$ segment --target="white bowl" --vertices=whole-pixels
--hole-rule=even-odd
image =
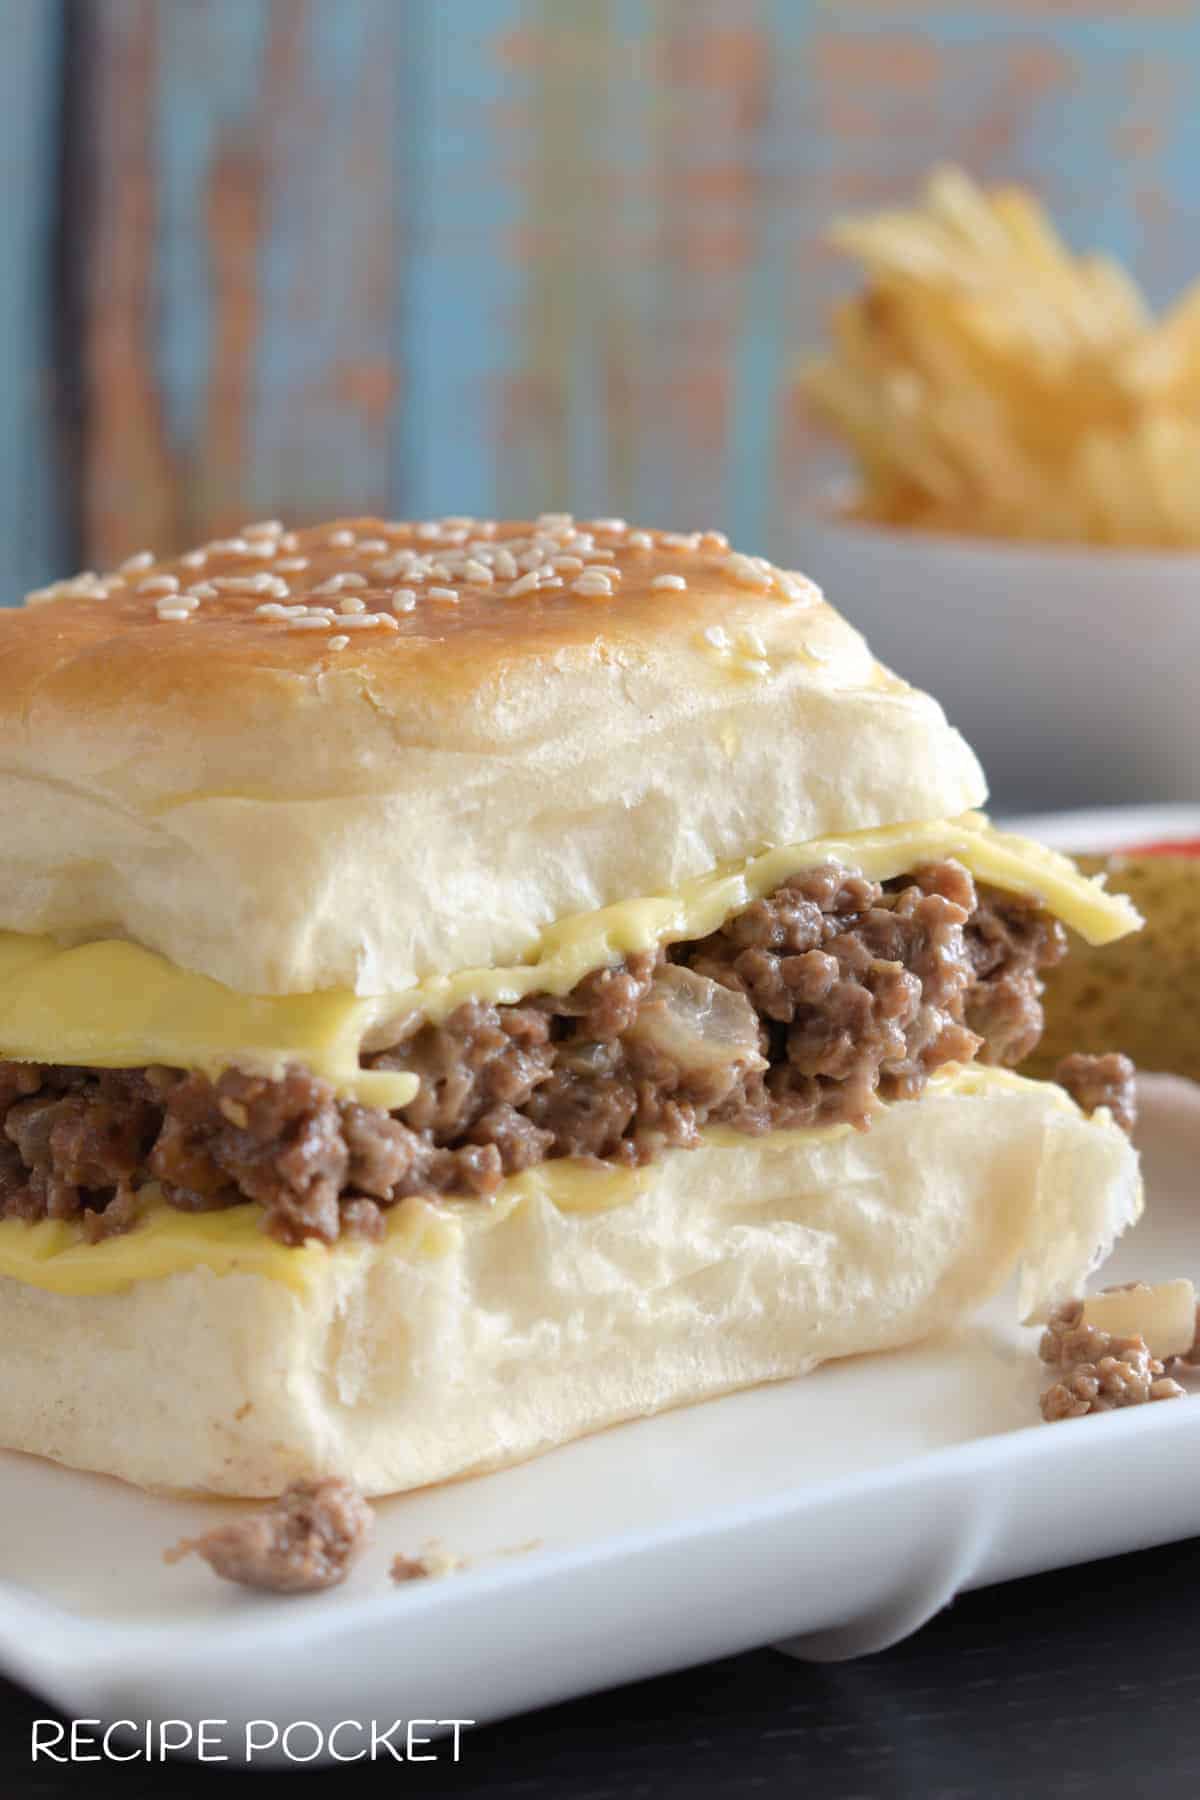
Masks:
[[[1200,806],[1193,805],[1119,806],[1002,818],[997,821],[1004,828],[1069,854],[1106,854],[1159,843],[1200,841]]]
[[[839,517],[829,491],[823,505],[797,520],[798,564],[822,586],[832,604],[862,630],[881,660],[936,695],[985,763],[995,809],[1034,810],[1149,800],[1182,801],[1200,799],[1200,552],[1138,551],[971,540],[866,524]]]

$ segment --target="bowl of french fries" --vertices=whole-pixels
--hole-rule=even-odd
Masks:
[[[1200,283],[1162,315],[1154,315],[1129,274],[1108,257],[1072,253],[1034,197],[1016,186],[985,191],[959,170],[933,173],[917,207],[836,221],[832,241],[862,265],[864,284],[832,314],[830,347],[800,372],[804,400],[848,452],[852,474],[816,499],[801,526],[801,558],[893,665],[937,692],[982,753],[1002,804],[1045,807],[1147,799],[1193,799],[1200,788],[1200,712],[1195,671],[1200,667]]]

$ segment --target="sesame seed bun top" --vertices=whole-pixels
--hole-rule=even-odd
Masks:
[[[504,654],[534,657],[566,647],[588,647],[604,636],[634,642],[678,630],[690,617],[702,628],[725,620],[727,599],[757,597],[806,612],[823,608],[813,583],[731,550],[723,534],[635,531],[612,518],[577,525],[565,515],[544,515],[537,522],[341,520],[294,533],[269,520],[161,563],[142,551],[107,575],[88,572],[28,595],[26,607],[56,606],[50,630],[61,647],[135,658],[138,665],[218,667],[232,679],[242,667],[307,674],[362,665],[381,677],[467,690]],[[729,647],[739,666],[764,654],[753,633]],[[804,637],[791,634],[791,650],[804,654]],[[697,644],[700,651],[722,648],[719,640]]]
[[[553,919],[666,887],[771,845],[907,819],[954,815],[984,798],[979,766],[933,702],[884,670],[806,578],[731,551],[720,532],[680,534],[545,514],[534,523],[447,519],[414,524],[355,518],[291,533],[271,520],[163,563],[142,552],[108,575],[85,574],[30,596],[24,609],[0,613],[0,724],[8,751],[0,792],[10,863],[0,890],[0,928],[130,936],[244,991],[397,990],[427,975],[516,959]]]

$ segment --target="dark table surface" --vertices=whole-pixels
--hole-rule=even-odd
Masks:
[[[1046,1800],[1085,1795],[1090,1800],[1192,1800],[1200,1793],[1200,1539],[967,1595],[909,1641],[881,1655],[838,1665],[807,1666],[768,1649],[608,1692],[464,1735],[461,1763],[365,1764],[333,1771],[241,1772],[222,1766],[76,1764],[57,1768],[29,1763],[30,1721],[48,1710],[20,1690],[0,1683],[0,1795],[50,1800],[76,1795],[142,1800],[209,1794],[218,1775],[248,1793],[277,1792],[284,1781],[324,1795],[389,1791],[494,1800],[707,1800],[707,1796],[811,1795],[822,1800]],[[1066,1507],[1120,1504],[1119,1483],[1108,1494],[1063,1493]]]

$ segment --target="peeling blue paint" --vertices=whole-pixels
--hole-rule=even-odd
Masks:
[[[1072,243],[1109,249],[1132,264],[1161,304],[1200,270],[1200,8],[1163,6],[851,4],[838,0],[433,0],[162,0],[157,17],[153,149],[156,252],[151,273],[148,352],[172,456],[199,512],[221,485],[206,468],[205,419],[213,407],[217,269],[206,211],[217,158],[243,153],[260,189],[258,240],[248,252],[256,308],[240,482],[247,514],[383,507],[398,513],[523,511],[543,504],[723,526],[749,545],[783,555],[794,542],[789,487],[804,478],[804,449],[790,423],[789,372],[852,275],[820,251],[821,229],[834,210],[905,197],[931,161],[959,158],[985,179],[1024,179],[1043,192]],[[0,589],[6,597],[47,576],[68,553],[54,454],[51,244],[56,215],[62,10],[57,0],[0,0]],[[93,420],[93,455],[105,454],[105,422]]]

